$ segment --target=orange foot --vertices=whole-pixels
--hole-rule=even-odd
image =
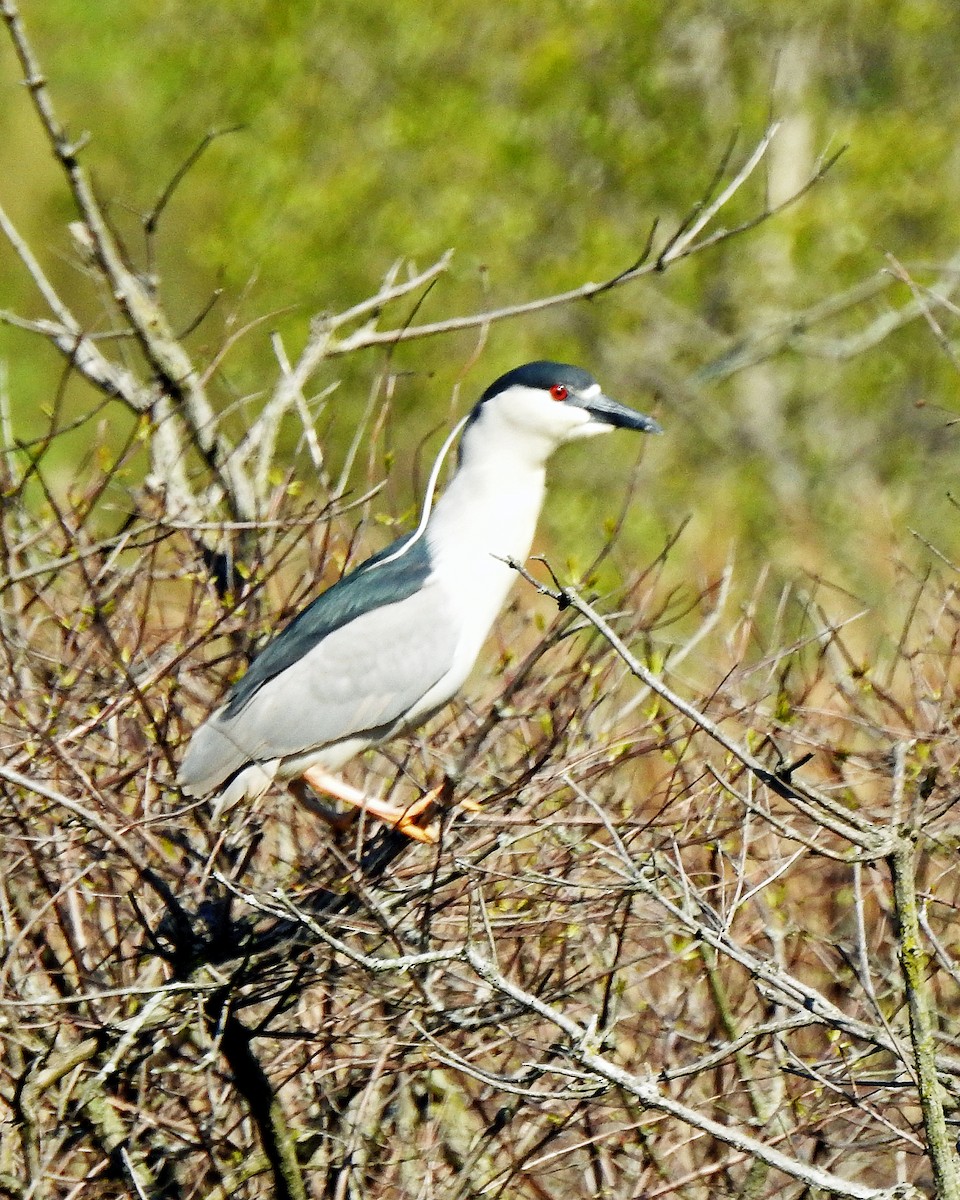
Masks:
[[[419,825],[416,819],[432,805],[442,788],[433,789],[418,800],[403,808],[367,795],[340,778],[318,767],[310,767],[295,784],[303,782],[320,792],[333,797],[362,810],[397,829],[410,838],[428,844],[436,844],[439,839],[439,832],[435,823],[428,826]],[[344,828],[344,818],[321,804],[312,802],[301,787],[293,788],[295,795],[337,828]]]

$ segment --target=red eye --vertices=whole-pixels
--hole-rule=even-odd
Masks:
[[[556,401],[562,401],[566,399],[568,395],[568,389],[564,384],[556,383],[550,389],[550,396]]]

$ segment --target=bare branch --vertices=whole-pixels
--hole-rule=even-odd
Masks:
[[[794,804],[798,809],[811,815],[816,809],[816,819],[845,839],[876,858],[886,853],[887,842],[884,833],[871,827],[867,821],[851,823],[845,810],[822,792],[808,787],[800,788],[784,777],[772,772],[744,747],[725,734],[716,723],[676,693],[635,657],[607,622],[572,587],[564,587],[559,591],[554,591],[537,582],[520,563],[510,560],[509,565],[535,586],[543,594],[549,595],[563,607],[571,606],[589,621],[614,649],[637,678],[685,716],[735,758],[758,779],[778,795]]]

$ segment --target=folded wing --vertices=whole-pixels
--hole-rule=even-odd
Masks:
[[[247,764],[301,755],[342,741],[382,732],[414,715],[421,701],[451,668],[458,637],[456,612],[431,574],[428,551],[418,543],[405,550],[402,541],[368,562],[319,597],[274,639],[233,689],[225,702],[194,735],[180,772],[180,783],[190,794],[201,796],[215,791]]]

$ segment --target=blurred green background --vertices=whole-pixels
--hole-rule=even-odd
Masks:
[[[814,572],[875,601],[892,585],[896,558],[920,563],[929,553],[910,529],[960,560],[960,518],[950,499],[957,454],[957,371],[922,319],[857,352],[857,337],[911,298],[900,283],[810,329],[817,355],[795,346],[729,375],[722,367],[733,347],[883,271],[890,253],[924,284],[958,251],[960,16],[953,0],[642,2],[521,0],[496,7],[470,0],[316,3],[24,0],[22,13],[69,131],[92,135],[83,156],[136,265],[145,264],[141,218],[207,130],[243,126],[216,140],[177,190],[158,231],[156,265],[174,326],[187,327],[219,287],[224,295],[186,342],[198,363],[208,362],[229,332],[265,316],[228,355],[212,390],[221,406],[241,398],[253,410],[277,377],[269,333],[280,330],[291,358],[300,350],[311,314],[343,308],[369,295],[399,256],[425,266],[453,246],[454,263],[417,315],[432,320],[532,297],[615,274],[638,256],[654,218],[665,235],[700,197],[733,133],[740,131],[734,162],[742,161],[773,115],[784,123],[766,164],[721,220],[728,225],[802,185],[822,152],[850,147],[828,177],[798,204],[755,231],[602,298],[495,326],[477,363],[474,333],[399,346],[389,367],[402,373],[380,455],[393,465],[387,501],[399,512],[413,504],[416,447],[449,416],[452,386],[463,377],[462,408],[500,371],[532,357],[565,358],[592,368],[612,395],[658,415],[667,436],[649,442],[622,552],[626,559],[648,559],[686,516],[691,518],[676,552],[683,570],[707,578],[735,546],[741,564]],[[75,215],[29,107],[10,45],[0,46],[0,200],[76,311],[92,329],[110,327],[65,228]],[[541,549],[583,563],[595,552],[619,507],[638,444],[611,437],[599,452],[570,449],[556,465]],[[0,328],[0,352],[20,436],[40,428],[56,394],[63,366],[38,338]],[[341,379],[320,428],[335,466],[386,356],[372,351],[323,366],[315,390]],[[28,317],[47,315],[31,283],[7,246],[0,247],[0,306]],[[67,406],[90,407],[92,395],[72,381]],[[953,316],[937,311],[949,339]]]

